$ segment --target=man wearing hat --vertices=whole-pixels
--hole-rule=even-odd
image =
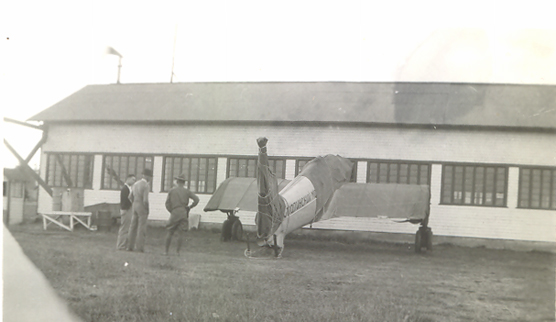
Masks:
[[[144,252],[144,248],[147,226],[147,220],[149,213],[149,203],[148,198],[150,190],[150,184],[153,175],[151,169],[144,169],[142,179],[136,182],[132,187],[132,191],[129,199],[132,201],[132,208],[133,210],[131,223],[129,229],[129,242],[127,250],[131,251],[135,250],[139,252]]]
[[[179,254],[182,242],[184,232],[188,231],[188,218],[190,209],[195,207],[199,202],[199,197],[184,186],[186,180],[183,174],[174,178],[176,181],[176,185],[169,192],[165,204],[166,208],[171,214],[170,218],[166,226],[168,232],[166,238],[164,255],[168,254],[173,234],[178,230],[177,253]],[[189,206],[189,199],[193,199],[193,203]]]

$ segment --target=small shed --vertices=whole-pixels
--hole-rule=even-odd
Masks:
[[[3,220],[6,225],[19,224],[24,223],[24,217],[28,215],[36,214],[37,204],[37,187],[34,179],[20,168],[9,169],[4,167],[3,172]]]

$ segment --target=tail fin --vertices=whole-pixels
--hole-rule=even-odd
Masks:
[[[257,170],[258,198],[258,210],[256,218],[257,230],[258,235],[260,238],[264,238],[268,237],[274,233],[281,223],[285,207],[284,203],[278,193],[278,184],[275,176],[270,169],[268,159],[266,143],[269,142],[267,138],[262,137],[257,139],[259,149]]]

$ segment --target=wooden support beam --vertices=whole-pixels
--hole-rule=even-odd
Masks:
[[[106,172],[109,174],[111,178],[115,180],[119,185],[121,188],[125,184],[114,170],[107,165],[105,165]]]
[[[53,192],[51,187],[32,169],[28,164],[15,150],[4,138],[4,143],[8,149],[18,160],[23,169],[29,173],[38,183],[51,197],[53,196]]]
[[[4,122],[8,122],[24,126],[40,130],[43,130],[43,127],[41,126],[36,125],[24,122],[9,118],[5,117],[3,118]]]
[[[73,184],[68,172],[67,171],[64,164],[63,165],[63,161],[60,155],[61,154],[56,154],[56,159],[60,165],[61,166],[62,174],[62,175],[64,178],[68,187],[73,187]]]
[[[25,160],[26,163],[29,163],[30,161],[38,150],[38,149],[42,147],[42,146],[46,141],[47,137],[47,133],[48,132],[44,131],[41,139],[36,145],[33,149],[29,154]]]

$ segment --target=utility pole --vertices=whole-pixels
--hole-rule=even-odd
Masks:
[[[174,67],[175,53],[176,45],[177,33],[177,29],[178,25],[176,23],[175,30],[174,39],[173,50],[172,65],[171,76],[170,83],[173,83],[174,71]]]
[[[122,63],[121,64],[122,58],[122,56],[119,57],[118,72],[117,82],[119,85],[120,81],[120,78]]]

